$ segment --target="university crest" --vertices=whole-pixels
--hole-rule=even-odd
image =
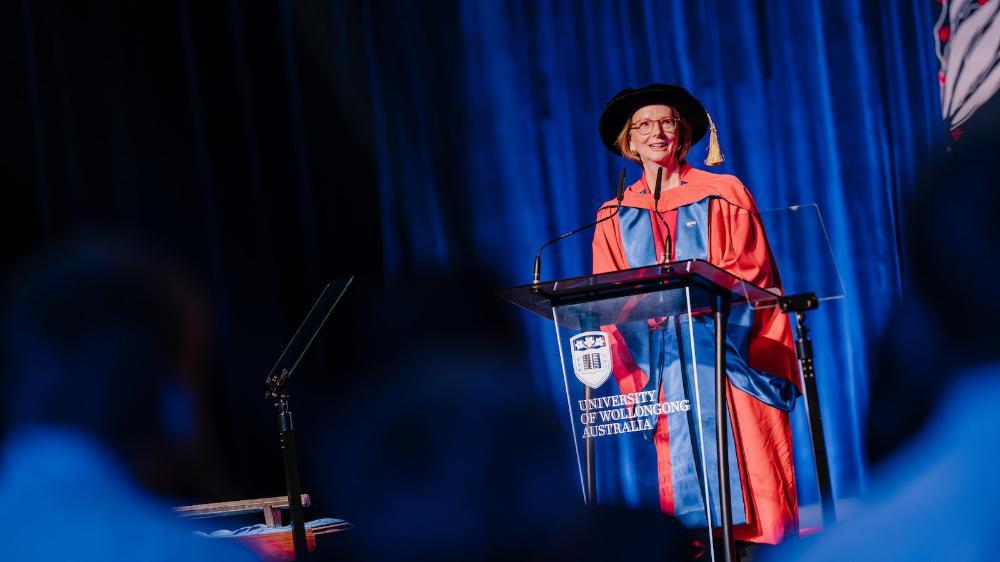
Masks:
[[[573,370],[577,378],[585,385],[593,389],[600,387],[608,378],[612,371],[612,359],[608,337],[603,331],[587,331],[570,338],[570,346],[572,353]]]

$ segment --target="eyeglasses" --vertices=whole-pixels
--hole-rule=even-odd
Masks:
[[[630,126],[630,129],[635,130],[641,135],[648,135],[652,133],[654,129],[654,124],[658,123],[663,132],[667,133],[671,133],[676,131],[679,120],[680,119],[672,117],[658,120],[646,120],[635,123]]]

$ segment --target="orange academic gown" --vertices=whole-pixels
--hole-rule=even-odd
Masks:
[[[735,387],[729,382],[729,411],[742,487],[746,522],[735,527],[734,534],[737,540],[768,543],[779,543],[787,534],[797,534],[798,520],[790,427],[788,414]],[[756,206],[748,191],[735,176],[710,173],[684,165],[681,178],[684,185],[664,191],[658,206],[661,213],[708,200],[707,256],[681,256],[685,258],[699,257],[755,285],[766,288],[780,288],[780,281]],[[787,318],[775,309],[755,311],[751,331],[747,364],[752,368],[792,382],[797,388],[799,381],[791,328]],[[652,264],[628,262],[618,216],[598,224],[593,241],[593,270],[595,274]],[[631,359],[623,339],[610,327],[612,350],[616,357],[615,376],[623,392],[640,390],[650,379]],[[669,445],[665,423],[659,423],[654,440],[658,460],[661,509],[673,513]],[[643,178],[628,189],[621,206],[653,211],[654,202]],[[614,213],[616,201],[604,203],[598,212],[598,219]]]

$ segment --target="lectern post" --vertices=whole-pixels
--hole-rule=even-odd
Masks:
[[[726,329],[731,301],[731,295],[727,293],[717,293],[713,298],[712,309],[715,327],[715,351],[716,431],[716,443],[717,447],[721,521],[723,532],[723,544],[726,562],[732,562],[736,559],[735,546],[732,534],[733,527],[731,501],[731,491],[729,486],[728,419],[727,391],[728,383],[726,352]]]
[[[586,505],[590,506],[595,505],[597,494],[597,484],[596,461],[595,443],[594,439],[588,439],[584,441],[584,454],[586,466],[585,483],[585,499]],[[600,325],[596,315],[589,313],[584,313],[580,315],[580,326],[583,331],[592,331],[600,329]],[[583,385],[584,395],[584,400],[588,401],[594,397],[594,390],[587,385]],[[586,427],[591,423],[585,423]]]

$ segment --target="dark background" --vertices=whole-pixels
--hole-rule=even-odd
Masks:
[[[5,279],[20,260],[54,242],[82,231],[109,232],[139,241],[186,264],[204,284],[214,311],[214,344],[208,367],[216,447],[230,481],[215,481],[209,489],[177,490],[194,500],[205,501],[280,495],[283,485],[275,418],[263,395],[263,379],[326,281],[352,274],[358,278],[301,368],[292,388],[299,426],[306,488],[318,477],[307,466],[318,441],[315,419],[333,405],[349,368],[364,362],[359,341],[367,303],[383,286],[379,207],[364,63],[355,2],[329,4],[318,15],[319,3],[233,2],[16,2],[5,12],[4,167],[3,239],[0,243],[0,265]]]

